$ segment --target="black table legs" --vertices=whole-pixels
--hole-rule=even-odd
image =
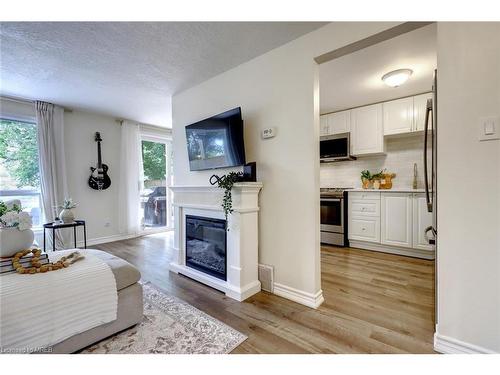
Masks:
[[[87,244],[86,240],[87,242],[86,229],[86,225],[83,226],[84,232],[84,247],[86,250],[87,246]]]
[[[80,220],[73,223],[61,224],[54,225],[54,223],[48,223],[43,225],[44,230],[43,235],[43,250],[46,251],[46,229],[52,230],[52,252],[56,251],[56,239],[55,237],[56,229],[61,229],[71,227],[73,227],[74,248],[77,248],[77,226],[83,226],[84,236],[84,248],[87,248],[87,240],[86,225],[84,220]]]

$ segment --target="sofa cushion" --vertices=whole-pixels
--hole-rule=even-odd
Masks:
[[[127,287],[139,281],[141,277],[139,270],[134,266],[128,262],[111,254],[105,252],[100,250],[92,249],[79,249],[77,250],[83,253],[83,254],[87,253],[95,256],[101,259],[108,264],[114,274],[118,291]]]

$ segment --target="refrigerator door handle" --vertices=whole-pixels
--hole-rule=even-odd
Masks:
[[[433,205],[430,196],[428,177],[428,160],[427,154],[429,122],[430,118],[430,112],[432,112],[432,99],[428,99],[427,101],[425,118],[424,131],[424,171],[425,189],[427,208],[428,213],[433,211]]]

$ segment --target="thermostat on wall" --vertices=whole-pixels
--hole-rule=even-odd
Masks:
[[[262,138],[265,139],[271,138],[275,136],[276,135],[276,131],[274,127],[270,127],[272,128],[267,128],[262,130]]]

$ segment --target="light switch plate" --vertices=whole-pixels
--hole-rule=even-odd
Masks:
[[[274,127],[269,128],[263,129],[261,134],[263,139],[266,139],[274,137],[276,135],[276,131]]]
[[[496,140],[500,139],[500,122],[499,117],[484,117],[480,118],[478,126],[479,126],[479,140],[482,141],[492,140]]]

